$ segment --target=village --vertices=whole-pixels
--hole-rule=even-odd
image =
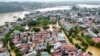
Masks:
[[[97,11],[100,11],[98,8],[79,8],[75,6],[74,5],[71,9],[67,10],[59,10],[43,12],[37,11],[33,11],[29,14],[25,14],[25,18],[19,18],[15,21],[17,22],[6,22],[5,25],[0,27],[0,56],[34,56],[100,56],[100,22],[100,12]],[[94,48],[96,49],[91,49]]]

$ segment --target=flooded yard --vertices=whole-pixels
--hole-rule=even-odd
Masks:
[[[87,50],[85,51],[90,52],[92,53],[92,56],[100,56],[100,48],[99,48],[92,46],[88,46]]]

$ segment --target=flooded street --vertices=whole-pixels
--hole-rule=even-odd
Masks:
[[[92,53],[92,56],[100,56],[100,48],[95,47],[91,46],[88,46],[87,50],[85,51],[90,52]]]
[[[91,52],[92,54],[92,56],[100,56],[100,48],[99,48],[92,46],[89,45],[86,51],[87,52]],[[69,42],[68,37],[66,37],[66,40],[67,44],[73,46],[72,43]],[[78,43],[82,43],[81,42],[73,38],[73,40],[74,44]],[[81,36],[81,32],[79,32],[80,37]],[[82,39],[86,42],[86,41],[83,37]],[[64,31],[63,33],[65,34]]]

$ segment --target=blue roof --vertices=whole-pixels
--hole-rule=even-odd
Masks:
[[[72,25],[70,24],[66,24],[64,27],[65,29],[70,30],[72,27]]]
[[[48,52],[41,52],[41,56],[49,56]]]

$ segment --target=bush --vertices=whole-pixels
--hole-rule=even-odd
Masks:
[[[22,26],[17,26],[16,25],[15,30],[18,30],[22,32],[25,30]]]
[[[75,44],[75,47],[79,49],[80,49],[82,48],[78,45],[80,44]]]
[[[53,46],[48,43],[47,42],[47,48],[46,50],[49,54],[50,52],[50,51]]]
[[[22,23],[21,26],[26,26],[26,23]]]
[[[28,23],[29,26],[36,26],[37,24],[37,22],[32,20],[31,19]]]
[[[100,47],[100,43],[96,43],[96,45],[99,49]]]
[[[49,26],[43,26],[43,29],[49,29]]]
[[[82,48],[82,51],[85,52],[86,50],[86,48]]]
[[[99,30],[97,29],[93,29],[93,32],[97,34],[99,33]]]
[[[94,45],[96,43],[92,40],[91,36],[87,35],[86,38],[87,42],[91,45]]]
[[[22,55],[18,50],[16,53],[16,56],[22,56]]]
[[[81,45],[83,46],[87,46],[89,45],[84,42],[83,41]]]
[[[22,19],[20,18],[18,18],[17,21],[22,21]]]
[[[41,30],[38,28],[33,28],[33,31],[38,32]]]
[[[38,49],[36,56],[41,56],[41,53]]]

